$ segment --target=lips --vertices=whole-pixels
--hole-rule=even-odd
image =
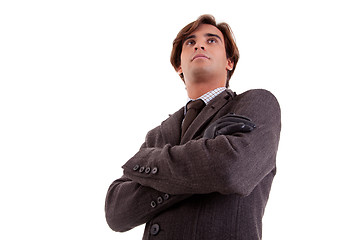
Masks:
[[[204,58],[209,59],[209,57],[207,55],[203,54],[198,54],[194,56],[191,61],[192,61],[198,58]]]

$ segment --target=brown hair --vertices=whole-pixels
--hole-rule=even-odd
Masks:
[[[224,37],[225,46],[226,54],[227,58],[233,62],[233,69],[227,73],[227,78],[226,87],[230,86],[229,85],[229,81],[234,71],[239,58],[239,53],[232,31],[230,27],[227,23],[221,23],[217,24],[214,17],[211,15],[202,15],[195,21],[190,23],[183,28],[177,35],[173,42],[173,46],[171,54],[170,61],[172,65],[176,70],[180,67],[181,63],[181,59],[182,47],[185,39],[193,32],[202,24],[209,24],[214,26],[218,28],[222,33]],[[184,78],[183,74],[179,74],[181,78],[184,82]]]

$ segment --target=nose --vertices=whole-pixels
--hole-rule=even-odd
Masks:
[[[202,44],[198,43],[199,44],[196,44],[194,48],[195,50],[196,51],[200,49],[201,48],[203,50],[205,50],[205,48]]]

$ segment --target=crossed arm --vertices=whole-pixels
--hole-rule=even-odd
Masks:
[[[124,176],[111,184],[106,200],[106,215],[109,226],[116,231],[126,231],[150,220],[159,213],[194,194],[203,194],[217,192],[224,194],[236,193],[244,196],[248,195],[265,176],[275,169],[275,160],[280,130],[280,110],[275,98],[271,95],[265,94],[259,99],[253,99],[249,96],[249,103],[243,98],[241,102],[245,105],[240,105],[234,112],[238,114],[243,114],[252,118],[257,125],[255,130],[249,133],[239,133],[231,135],[220,135],[212,139],[202,138],[190,141],[183,145],[172,146],[167,144],[162,147],[150,146],[146,144],[124,166]],[[137,170],[141,165],[152,170],[141,173]]]

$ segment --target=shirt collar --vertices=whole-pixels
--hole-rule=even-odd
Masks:
[[[226,90],[226,87],[221,87],[217,88],[204,94],[198,98],[196,99],[194,99],[188,98],[187,102],[185,106],[185,115],[186,113],[186,106],[190,101],[194,101],[198,99],[199,99],[203,100],[206,105],[213,99],[225,90]]]

